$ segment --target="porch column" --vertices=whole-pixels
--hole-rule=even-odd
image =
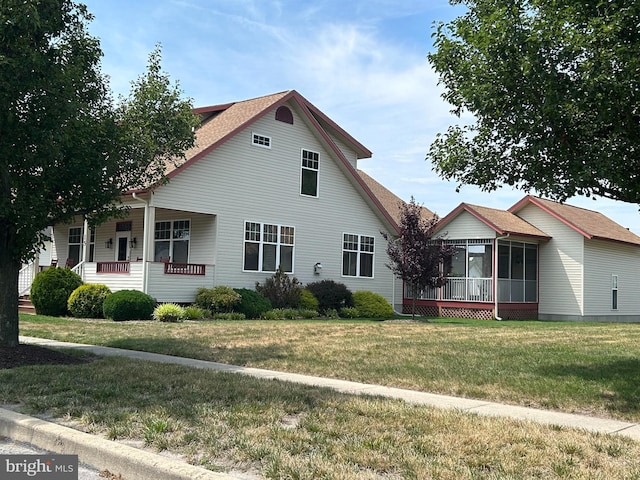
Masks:
[[[83,222],[83,235],[82,252],[82,256],[79,263],[86,263],[88,258],[90,235],[89,229],[89,225],[86,216]],[[84,281],[84,266],[80,266],[80,271],[79,273]]]
[[[155,207],[151,206],[147,203],[144,208],[144,224],[143,247],[142,257],[143,259],[143,292],[148,293],[149,262],[153,261],[154,249],[153,247],[154,243],[155,221]]]

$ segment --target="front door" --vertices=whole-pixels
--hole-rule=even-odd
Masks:
[[[129,261],[129,248],[130,232],[118,232],[116,238],[116,261]]]

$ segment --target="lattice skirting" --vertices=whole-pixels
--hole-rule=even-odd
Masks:
[[[493,309],[449,306],[425,305],[416,305],[416,314],[429,317],[458,318],[465,318],[483,320],[490,320],[494,318],[493,313]],[[537,306],[525,306],[523,305],[509,306],[503,304],[499,306],[499,314],[502,319],[507,320],[534,320],[538,318]],[[403,304],[403,313],[408,314],[412,314],[412,309],[411,304]]]

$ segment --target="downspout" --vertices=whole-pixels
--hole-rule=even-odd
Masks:
[[[148,223],[149,213],[148,215],[149,202],[137,196],[136,192],[132,192],[132,197],[136,200],[141,201],[144,205],[144,211],[143,234],[142,256],[143,268],[142,289],[143,293],[147,293],[147,287],[148,265],[147,258],[148,246],[149,228]]]
[[[510,233],[507,233],[507,235],[500,237],[496,237],[495,241],[494,258],[494,314],[495,320],[501,321],[502,319],[498,314],[498,241],[506,239],[510,237]]]

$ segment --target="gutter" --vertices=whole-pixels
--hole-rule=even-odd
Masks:
[[[510,233],[508,233],[504,236],[496,237],[495,241],[494,258],[494,293],[494,316],[495,320],[501,321],[502,319],[498,314],[498,241],[506,239],[510,237]]]
[[[143,293],[147,293],[148,261],[147,263],[148,249],[149,225],[148,226],[149,211],[149,202],[139,197],[136,192],[132,192],[132,198],[144,204],[144,217],[143,234],[142,257],[143,267],[142,290]]]

